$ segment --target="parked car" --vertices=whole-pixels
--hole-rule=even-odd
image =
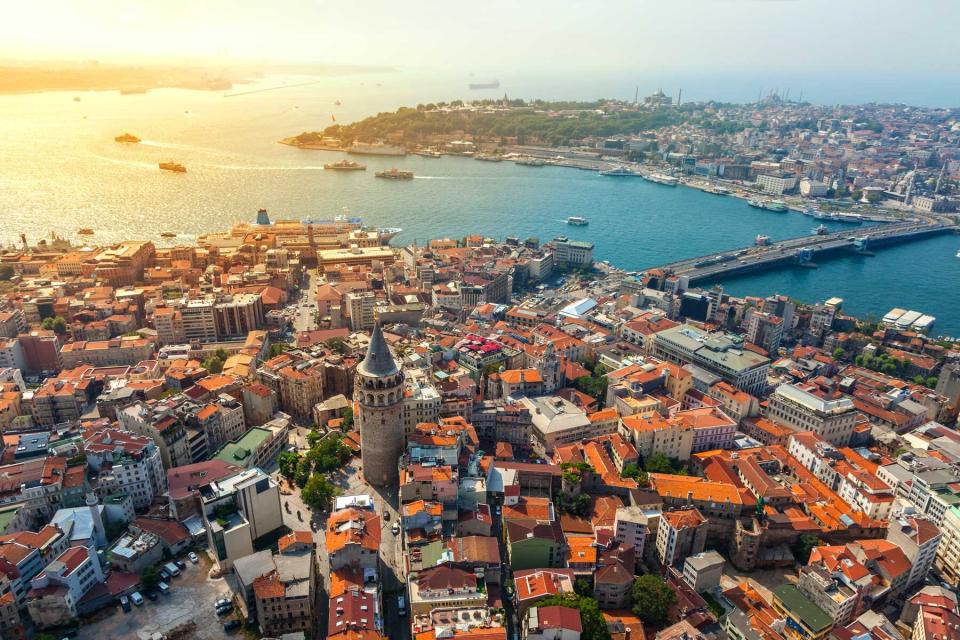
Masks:
[[[158,600],[158,595],[156,591],[152,590],[147,592],[146,591],[146,596],[149,600],[154,601]]]
[[[216,613],[219,617],[230,613],[233,609],[233,603],[228,603],[225,605],[221,605],[216,607]]]
[[[195,552],[189,552],[188,555],[188,559],[189,559],[191,563],[196,564],[199,562],[199,558]]]
[[[120,599],[120,603],[122,608],[125,612],[129,612],[131,609],[130,601],[126,595],[122,595]]]
[[[224,597],[217,600],[214,604],[215,604],[215,608],[218,608],[222,606],[230,605],[232,601],[228,598]]]
[[[160,577],[165,581],[170,580],[172,576],[171,575],[166,569],[167,568],[161,568],[159,572],[158,572]]]
[[[170,591],[169,585],[165,582],[162,581],[158,583],[157,587],[160,592],[165,595],[168,595]]]
[[[144,600],[140,593],[136,591],[130,594],[130,599],[133,604],[137,606],[141,606],[144,604]]]
[[[182,560],[176,560],[175,563],[178,568],[182,570],[186,569],[186,563]]]
[[[239,628],[242,624],[240,620],[235,618],[224,622],[223,627],[225,632],[231,632]]]

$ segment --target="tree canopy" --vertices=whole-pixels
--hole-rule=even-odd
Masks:
[[[323,475],[319,473],[314,473],[306,483],[301,492],[301,496],[305,504],[314,509],[330,509],[333,499],[340,494],[340,489],[332,483]]]
[[[647,574],[637,578],[634,582],[632,594],[633,598],[633,612],[645,622],[658,625],[666,622],[669,610],[677,601],[676,593],[660,576],[653,574]]]

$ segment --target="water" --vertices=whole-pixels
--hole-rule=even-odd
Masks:
[[[778,239],[808,234],[818,222],[797,214],[777,214],[749,208],[744,201],[627,178],[607,178],[574,169],[480,162],[465,158],[363,158],[367,172],[324,172],[321,165],[345,157],[337,152],[305,151],[276,143],[277,139],[337,122],[346,122],[401,105],[465,95],[460,81],[422,79],[408,85],[395,75],[328,78],[318,84],[225,98],[220,93],[167,90],[128,96],[111,93],[54,93],[0,97],[0,242],[15,242],[22,232],[34,240],[53,231],[76,240],[79,227],[92,227],[98,244],[129,238],[146,238],[165,245],[161,231],[179,232],[178,241],[190,241],[201,233],[226,229],[235,222],[252,220],[258,207],[268,208],[273,218],[331,217],[346,207],[372,224],[405,228],[394,243],[468,234],[536,236],[545,241],[559,234],[596,242],[596,258],[631,270],[751,244],[759,232]],[[761,295],[778,292],[811,302],[839,294],[851,313],[881,315],[894,306],[912,308],[938,317],[935,333],[960,335],[960,299],[950,293],[960,279],[960,260],[954,257],[960,242],[954,235],[881,250],[875,258],[849,257],[825,263],[817,270],[785,270],[744,277],[724,283],[732,293]],[[414,171],[418,178],[408,182],[376,180],[373,172],[395,166]],[[188,166],[186,175],[161,172],[156,165],[160,160],[173,160]],[[121,145],[112,139],[126,130],[144,139],[140,145]],[[570,214],[589,218],[588,227],[570,227],[563,222]],[[825,221],[830,230],[854,227]],[[253,87],[278,85],[274,78]]]

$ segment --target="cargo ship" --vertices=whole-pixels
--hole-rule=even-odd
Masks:
[[[355,142],[347,148],[347,152],[351,154],[362,155],[399,156],[406,156],[406,150],[402,147],[392,145],[388,145],[380,143],[367,143]]]
[[[138,137],[129,133],[125,133],[114,138],[116,142],[124,143],[128,143],[135,144],[141,142],[141,139]]]
[[[323,166],[325,170],[350,171],[363,171],[367,169],[366,165],[347,160],[342,160],[337,162],[324,164]]]
[[[173,172],[186,173],[186,168],[182,165],[178,163],[172,162],[160,162],[158,165],[161,170],[169,171]]]
[[[375,173],[375,177],[393,180],[410,180],[414,178],[414,173],[411,171],[393,168],[388,170],[379,171]]]

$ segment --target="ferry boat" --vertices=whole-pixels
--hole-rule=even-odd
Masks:
[[[586,218],[578,216],[569,216],[566,221],[567,224],[573,226],[586,226],[590,223]]]
[[[490,154],[478,154],[474,156],[475,160],[491,162],[500,162],[504,159],[500,155]]]
[[[541,159],[532,157],[522,157],[514,160],[515,164],[519,165],[537,167],[541,167],[546,165],[545,161]]]
[[[827,235],[828,231],[827,226],[821,224],[812,230],[813,235]]]
[[[393,180],[410,180],[414,178],[414,173],[411,171],[393,168],[388,170],[379,171],[375,173],[375,177]]]
[[[600,171],[598,175],[613,177],[640,177],[640,174],[622,165],[609,169]]]
[[[114,138],[116,142],[124,143],[128,143],[135,144],[141,142],[140,138],[129,133],[125,133]]]
[[[657,173],[645,175],[645,179],[649,181],[667,186],[676,187],[679,183],[679,179],[673,176]]]
[[[164,238],[173,238],[177,237],[177,233],[169,231],[164,231],[160,233],[160,236]]]
[[[960,251],[959,249],[956,255],[957,258],[960,258]]]
[[[768,246],[770,243],[770,237],[765,235],[757,235],[755,239],[755,245],[760,247],[764,246]]]
[[[439,158],[443,156],[439,151],[427,149],[422,149],[424,150],[419,150],[414,153],[417,155],[427,158]]]
[[[721,186],[717,186],[707,189],[708,192],[716,195],[727,196],[732,192],[730,190]]]
[[[324,170],[351,171],[363,171],[367,169],[366,165],[347,160],[343,160],[336,162],[323,164]]]
[[[351,154],[362,155],[399,156],[406,156],[406,150],[402,147],[377,143],[367,143],[355,142],[347,148],[347,152]]]
[[[173,172],[186,173],[186,168],[182,165],[178,163],[172,162],[160,162],[158,165],[161,170],[169,171]]]
[[[774,212],[785,212],[789,210],[785,202],[781,200],[767,200],[756,198],[748,200],[748,205],[752,207]]]
[[[78,235],[92,235],[94,234],[94,230],[90,228],[81,228],[77,231]]]
[[[398,227],[387,227],[378,229],[378,233],[382,244],[386,244],[394,237],[403,231],[403,229]]]
[[[470,90],[475,90],[496,89],[500,87],[499,80],[494,80],[490,82],[480,83],[470,83],[468,86]]]

